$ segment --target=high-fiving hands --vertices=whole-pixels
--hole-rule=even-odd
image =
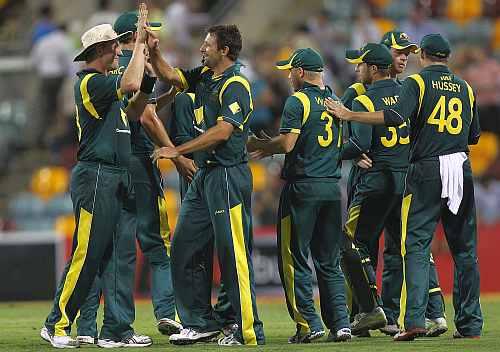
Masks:
[[[351,111],[344,106],[340,101],[333,100],[333,99],[329,97],[325,99],[325,106],[328,112],[338,118],[342,120],[350,121],[350,115]]]
[[[147,21],[148,11],[147,7],[145,3],[140,3],[138,12],[137,33],[137,40],[141,43],[146,43],[147,37],[148,39],[148,34],[146,31],[146,27]]]

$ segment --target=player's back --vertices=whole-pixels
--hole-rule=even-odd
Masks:
[[[289,98],[289,103],[296,104],[302,113],[302,119],[300,131],[297,141],[293,150],[286,155],[282,176],[289,181],[299,179],[312,178],[330,178],[333,180],[340,178],[340,170],[341,162],[340,158],[341,138],[341,125],[339,121],[327,112],[323,102],[328,96],[337,99],[329,87],[322,89],[317,86],[306,83],[303,89],[297,92]]]
[[[413,161],[436,156],[468,151],[468,142],[474,115],[474,95],[471,87],[462,79],[454,74],[444,65],[432,65],[425,68],[418,74],[413,75],[408,78],[414,81],[418,88],[419,96],[419,101],[417,109],[414,113],[416,117],[411,119],[411,160]]]

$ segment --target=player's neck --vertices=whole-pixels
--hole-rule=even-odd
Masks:
[[[86,63],[86,68],[89,69],[93,69],[105,74],[107,73],[107,68],[106,66],[101,60],[97,59],[87,64]]]
[[[213,68],[211,68],[213,72],[213,75],[216,76],[220,75],[230,67],[235,64],[235,62],[226,58],[224,58]]]
[[[304,82],[309,84],[311,85],[315,85],[319,87],[320,89],[324,89],[325,87],[323,80],[320,78],[316,79],[312,79],[304,80]]]
[[[391,76],[389,75],[381,76],[375,75],[372,80],[371,84],[375,83],[375,82],[384,80],[391,79]]]

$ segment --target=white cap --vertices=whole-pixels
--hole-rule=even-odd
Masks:
[[[117,40],[122,37],[128,35],[132,33],[131,31],[123,33],[119,35],[114,31],[111,24],[101,24],[96,26],[95,26],[88,30],[81,36],[81,40],[83,48],[76,56],[73,61],[84,61],[88,50],[93,46],[100,43]]]

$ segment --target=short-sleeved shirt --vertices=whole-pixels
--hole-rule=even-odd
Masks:
[[[338,100],[329,87],[322,89],[315,85],[305,83],[302,89],[287,98],[281,120],[280,133],[295,133],[300,134],[292,151],[286,154],[284,166],[282,172],[282,178],[291,181],[302,179],[308,179],[321,178],[326,181],[328,179],[335,182],[340,178],[340,171],[341,165],[340,152],[342,145],[341,124],[339,120],[328,113],[323,102],[328,97]]]
[[[397,127],[390,127],[382,125],[371,125],[354,122],[351,125],[351,134],[347,143],[344,147],[344,155],[347,148],[351,148],[359,154],[366,153],[373,162],[373,167],[363,171],[372,172],[386,169],[393,171],[405,171],[409,163],[409,145],[410,147],[409,129],[406,121]],[[399,98],[401,86],[392,79],[386,79],[377,81],[370,85],[366,93],[355,98],[352,104],[352,110],[355,111],[371,112],[381,110],[395,105]]]
[[[130,141],[130,129],[127,117],[122,107],[122,100],[123,96],[120,89],[121,75],[104,74],[92,69],[86,69],[77,73],[77,79],[74,86],[74,91],[76,107],[76,121],[79,143],[77,161],[84,161],[104,163],[116,166],[127,167],[131,152]]]
[[[154,149],[154,144],[144,129],[139,121],[129,121],[130,123],[132,150],[132,154],[150,156]],[[110,73],[115,74],[123,75],[124,71],[128,66],[132,57],[133,51],[131,50],[122,49],[122,55],[119,56],[119,68]],[[133,94],[129,94],[124,101],[124,108],[128,103],[128,99],[130,99]]]
[[[479,119],[473,90],[467,82],[455,75],[445,65],[432,65],[425,68],[418,74],[411,75],[404,81],[398,103],[392,109],[397,112],[402,120],[408,116],[410,123],[410,161],[414,161],[459,152],[468,152],[469,140],[478,140],[480,133]]]
[[[253,110],[253,105],[249,81],[240,73],[240,64],[236,63],[215,77],[213,71],[204,65],[188,71],[177,69],[183,83],[184,91],[195,93],[194,110],[195,119],[194,128],[197,136],[216,125],[218,120],[222,120],[232,124],[235,128],[228,140],[219,144],[212,150],[195,153],[195,162],[200,167],[219,165],[228,167],[248,162],[246,143],[249,132],[249,119]]]

